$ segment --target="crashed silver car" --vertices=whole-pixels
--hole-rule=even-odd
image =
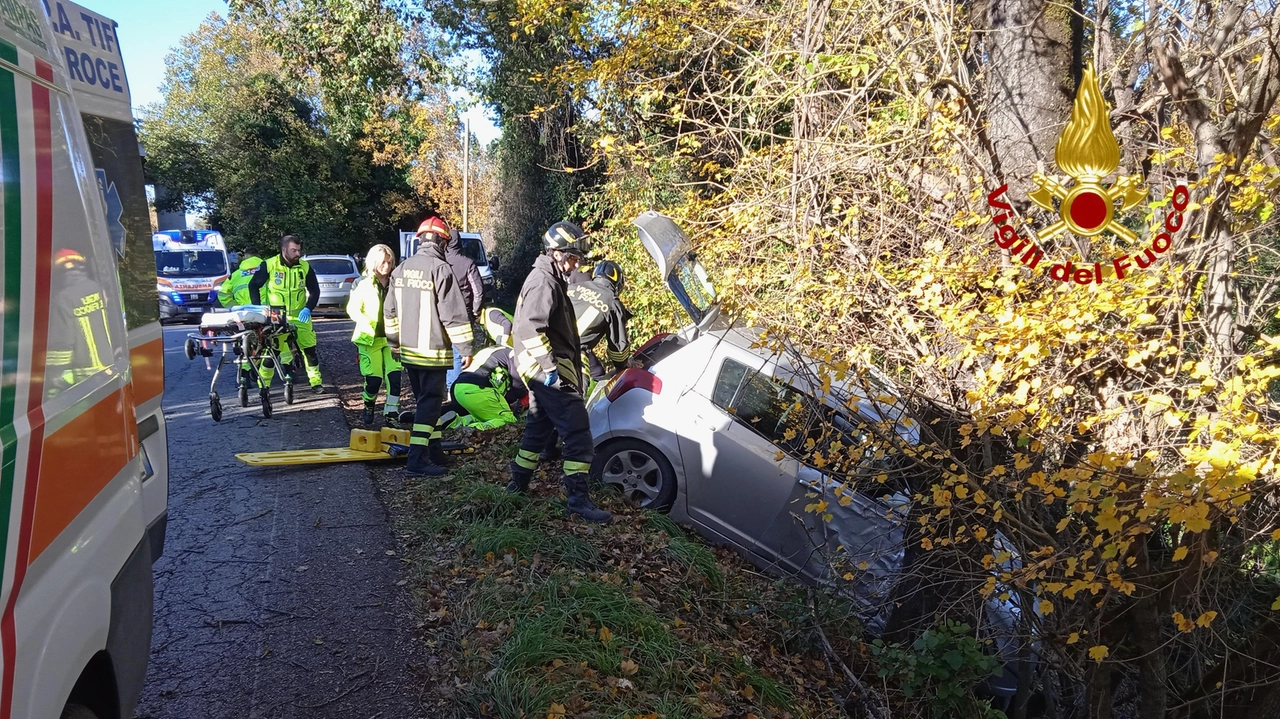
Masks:
[[[732,545],[763,570],[820,583],[830,580],[833,565],[854,570],[852,592],[869,629],[876,634],[888,617],[889,594],[902,569],[904,524],[911,499],[901,483],[858,482],[850,477],[874,477],[896,458],[871,454],[839,474],[826,462],[814,462],[810,440],[839,441],[844,447],[862,446],[867,426],[888,427],[904,443],[919,443],[919,427],[902,411],[890,382],[882,377],[863,377],[824,389],[810,372],[815,364],[794,353],[775,353],[759,346],[760,331],[733,323],[718,310],[715,291],[683,231],[669,218],[651,211],[635,219],[641,240],[691,323],[675,334],[654,337],[635,354],[643,367],[627,369],[597,387],[587,402],[596,452],[592,475],[642,506],[668,511],[672,519],[719,543]],[[992,603],[991,613],[999,624],[1012,625],[1017,607]],[[996,694],[1013,693],[1017,683],[1008,672],[991,688]]]

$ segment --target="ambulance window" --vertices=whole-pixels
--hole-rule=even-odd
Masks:
[[[117,350],[123,351],[124,328],[118,281],[114,271],[115,256],[103,221],[89,223],[90,213],[103,213],[93,162],[74,138],[81,129],[73,106],[63,95],[52,93],[52,154],[53,196],[50,295],[45,381],[45,399],[59,398],[75,402],[110,381],[117,371]]]

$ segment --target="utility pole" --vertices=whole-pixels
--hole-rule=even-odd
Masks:
[[[464,157],[464,170],[462,188],[462,205],[463,227],[463,232],[469,232],[468,219],[468,212],[469,208],[468,199],[469,177],[469,159],[470,137],[470,119],[466,117],[465,124]]]

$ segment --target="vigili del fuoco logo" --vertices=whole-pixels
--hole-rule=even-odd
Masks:
[[[1035,172],[1032,179],[1036,186],[1027,196],[1038,207],[1057,214],[1059,219],[1029,239],[1022,237],[1009,222],[1012,207],[1000,199],[1007,191],[1007,183],[988,194],[988,204],[994,210],[995,244],[1032,270],[1039,265],[1045,254],[1039,244],[1069,232],[1086,239],[1108,232],[1132,245],[1139,244],[1138,236],[1119,221],[1118,216],[1135,208],[1147,198],[1148,191],[1139,175],[1118,176],[1108,187],[1102,180],[1117,170],[1120,159],[1120,148],[1109,123],[1109,110],[1091,63],[1084,71],[1069,121],[1055,146],[1055,164],[1071,178],[1066,184],[1054,177]],[[1183,225],[1183,214],[1189,203],[1190,193],[1185,185],[1179,185],[1172,191],[1171,208],[1161,225],[1153,229],[1154,238],[1131,254],[1120,254],[1105,262],[1077,265],[1070,261],[1052,265],[1048,273],[1052,279],[1084,285],[1102,283],[1105,269],[1116,279],[1123,279],[1133,270],[1147,268],[1172,247],[1173,236]]]

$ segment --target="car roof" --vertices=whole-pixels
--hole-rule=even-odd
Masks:
[[[354,262],[353,258],[349,255],[339,254],[309,254],[303,256],[303,259],[341,259]]]

